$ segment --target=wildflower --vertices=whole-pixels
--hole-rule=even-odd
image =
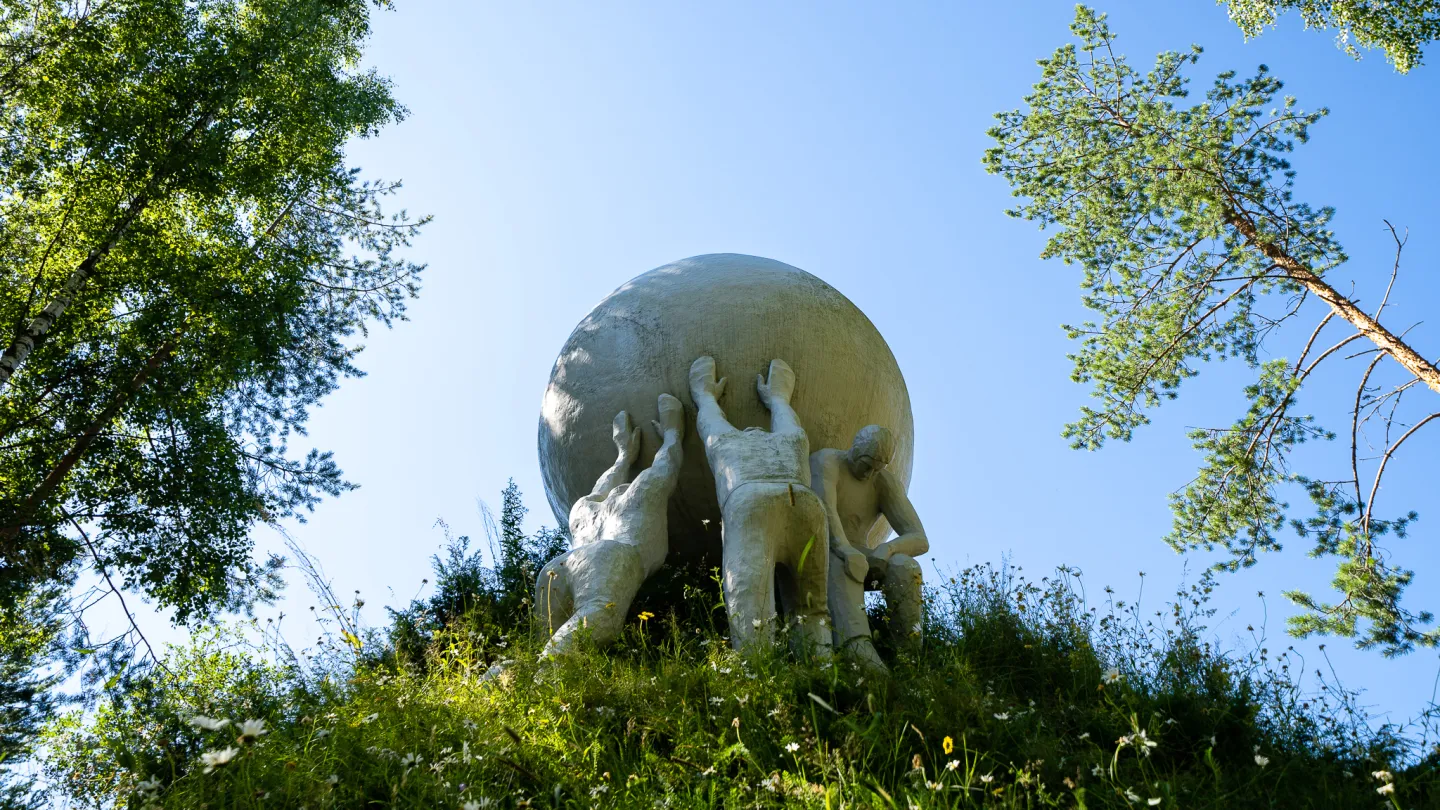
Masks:
[[[982,783],[987,784],[993,782],[994,778],[993,773],[988,773],[979,777],[979,778]]]
[[[160,781],[157,777],[153,777],[142,781],[136,785],[137,790],[143,793],[149,793],[157,790],[162,786]]]
[[[415,753],[410,753],[400,760],[400,764],[407,768],[418,766],[423,761],[423,757]]]
[[[331,787],[338,785],[339,779],[338,774],[331,774],[325,781],[326,784]]]
[[[1157,747],[1158,743],[1152,740],[1148,739],[1146,730],[1140,728],[1133,737],[1133,742],[1139,751],[1148,757],[1150,754],[1150,749]]]
[[[462,805],[462,810],[483,810],[493,805],[493,800],[487,797],[481,797],[476,800],[469,801]]]
[[[1391,781],[1376,788],[1376,792],[1381,795],[1388,795],[1393,793],[1396,785]]]
[[[737,716],[732,719],[731,726],[738,730],[741,724],[740,718]]]
[[[1103,771],[1102,767],[1098,764],[1092,767],[1092,775],[1097,777],[1101,775]]]
[[[589,792],[590,796],[594,798],[609,791],[608,785],[600,784],[591,788]]]
[[[1372,776],[1377,780],[1385,782],[1389,782],[1393,781],[1393,774],[1387,770],[1380,770],[1372,772]]]
[[[378,713],[373,713],[363,718],[362,719],[362,723],[368,724],[373,722],[378,719],[379,715]]]
[[[208,731],[215,731],[224,728],[230,724],[230,720],[226,719],[218,719],[200,715],[196,715],[188,721],[191,726]]]
[[[915,754],[912,759],[912,771],[923,772],[923,764],[921,756],[919,754]]]
[[[716,772],[715,766],[710,766],[703,770],[700,775],[703,777],[713,776]]]
[[[1103,676],[1103,682],[1107,684],[1112,684],[1118,682],[1121,677],[1119,670],[1113,667],[1106,670]]]
[[[322,728],[317,730],[314,735],[316,740],[322,739],[329,735],[331,732],[327,729]]]
[[[945,736],[942,742],[942,749],[946,755],[953,753],[954,747],[953,737]]]
[[[752,620],[751,624],[754,629],[759,629],[762,625],[762,621],[758,618]]]
[[[1147,804],[1150,806],[1158,806],[1162,801],[1162,797],[1153,797],[1147,800]]]
[[[1087,740],[1090,736],[1090,732],[1085,732],[1080,734],[1078,738],[1080,740]]]
[[[1263,768],[1269,764],[1269,758],[1257,753],[1254,756],[1254,760],[1257,765]]]
[[[1000,713],[994,713],[993,716],[996,719],[1002,721],[1008,721],[1011,717],[1010,713],[1006,712],[1002,712]]]
[[[1128,787],[1124,794],[1128,801],[1133,803],[1141,800],[1141,797]]]
[[[927,788],[933,791],[940,791],[944,790],[944,785],[938,782],[934,782],[927,780],[925,784]]]
[[[239,753],[240,749],[233,747],[226,748],[202,753],[201,759],[205,766],[204,773],[212,773],[216,768],[225,766]]]
[[[784,748],[787,752],[794,754],[800,747],[798,743],[790,742],[785,745]]]
[[[638,614],[637,618],[642,622],[645,622],[654,617],[654,613],[647,611],[643,611]]]
[[[238,740],[243,743],[252,741],[267,733],[263,719],[251,719],[243,721],[239,726],[240,733]]]
[[[956,771],[961,764],[959,760],[950,760],[945,767],[947,771]]]

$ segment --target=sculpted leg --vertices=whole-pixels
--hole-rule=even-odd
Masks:
[[[889,630],[896,645],[901,647],[917,645],[920,641],[923,628],[922,599],[923,593],[923,578],[921,566],[914,558],[903,554],[893,554],[889,559],[888,570],[882,582],[882,588],[890,615]]]
[[[773,535],[766,529],[773,529],[772,501],[766,489],[773,484],[754,484],[742,487],[733,492],[723,511],[722,535],[723,555],[722,584],[732,645],[737,650],[753,649],[773,643],[775,612],[775,549],[770,540]]]
[[[864,569],[857,576],[839,558],[832,556],[829,561],[827,578],[829,583],[828,603],[834,630],[834,645],[836,649],[854,658],[863,665],[883,673],[889,671],[874,648],[864,602]]]
[[[818,497],[807,488],[795,486],[786,490],[785,497],[773,503],[779,548],[778,560],[784,571],[782,601],[789,618],[794,620],[798,643],[806,651],[828,652],[833,644],[828,605],[828,535],[824,508]]]
[[[606,541],[580,547],[547,564],[537,581],[536,609],[538,618],[548,626],[564,613],[568,613],[551,637],[542,653],[541,658],[549,658],[572,649],[582,635],[587,634],[599,646],[607,645],[618,637],[631,604],[644,578],[644,570],[639,555],[633,547],[618,542]]]

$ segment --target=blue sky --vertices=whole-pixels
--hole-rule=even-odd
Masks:
[[[527,495],[533,526],[555,522],[544,506],[535,448],[539,402],[554,356],[575,323],[610,290],[643,271],[689,255],[736,251],[775,258],[818,274],[851,298],[886,336],[907,379],[915,411],[917,449],[911,494],[932,538],[932,562],[941,569],[1008,557],[1036,578],[1063,564],[1082,568],[1092,597],[1107,583],[1128,599],[1141,592],[1152,609],[1214,558],[1176,555],[1159,540],[1170,527],[1165,495],[1188,482],[1199,460],[1184,437],[1187,426],[1226,424],[1238,415],[1246,369],[1235,363],[1208,368],[1133,441],[1094,454],[1071,451],[1059,433],[1089,395],[1069,379],[1068,344],[1058,324],[1082,320],[1075,269],[1039,260],[1042,233],[1004,215],[1010,188],[980,168],[993,112],[1016,107],[1039,73],[1034,62],[1067,40],[1071,3],[448,3],[411,1],[377,17],[369,60],[394,81],[411,117],[351,151],[368,176],[404,180],[403,205],[435,216],[412,254],[430,265],[410,322],[372,336],[360,363],[370,375],[347,383],[314,416],[310,434],[363,488],[323,506],[294,534],[322,561],[340,591],[362,590],[372,624],[415,594],[441,539],[436,518],[478,536],[477,496],[493,504],[512,475]],[[1157,51],[1200,43],[1207,51],[1193,73],[1200,90],[1216,72],[1267,63],[1305,107],[1332,110],[1295,156],[1301,200],[1338,206],[1337,233],[1353,260],[1331,278],[1368,301],[1387,277],[1393,255],[1383,218],[1414,230],[1390,312],[1403,329],[1440,305],[1434,136],[1440,76],[1430,67],[1400,77],[1375,53],[1357,63],[1293,18],[1248,45],[1220,8],[1206,0],[1102,5],[1132,62],[1147,66]],[[1314,645],[1285,638],[1283,588],[1326,589],[1330,564],[1304,558],[1304,543],[1291,539],[1285,551],[1222,583],[1214,632],[1227,644],[1252,643],[1247,625],[1266,630],[1272,651],[1294,642],[1313,670],[1321,659]],[[1421,509],[1421,523],[1395,549],[1418,574],[1411,604],[1440,607],[1440,500],[1435,496],[1440,443],[1432,433],[1394,461],[1380,507]],[[1401,720],[1430,699],[1438,668],[1433,651],[1390,662],[1331,640],[1329,656],[1347,685],[1368,689],[1364,702]],[[1303,404],[1337,428],[1360,370],[1353,360],[1317,382]],[[1435,324],[1422,324],[1409,334],[1431,357],[1440,352]],[[311,601],[296,576],[285,611],[297,617]],[[1349,460],[1338,442],[1312,451],[1321,466]],[[297,642],[312,629],[286,620]],[[257,542],[271,548],[278,538],[262,529]]]

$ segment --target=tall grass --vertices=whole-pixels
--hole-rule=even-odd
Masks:
[[[168,671],[152,671],[145,687],[51,730],[49,774],[76,802],[172,808],[790,807],[839,808],[1072,807],[1091,808],[1426,807],[1440,797],[1435,758],[1423,759],[1390,729],[1372,729],[1333,683],[1309,693],[1298,688],[1289,653],[1226,653],[1205,639],[1209,579],[1183,590],[1156,616],[1119,600],[1088,607],[1076,572],[1064,569],[1035,583],[1004,565],[971,567],[939,581],[929,593],[924,643],[916,654],[887,652],[895,666],[889,679],[866,674],[845,658],[797,658],[783,649],[745,659],[729,649],[715,587],[687,585],[680,614],[634,620],[620,641],[606,652],[586,649],[548,666],[535,663],[540,644],[533,625],[477,608],[431,634],[420,657],[399,655],[376,639],[323,666],[302,666],[302,657],[240,646],[234,634],[214,633],[169,653]],[[237,740],[239,722],[265,720],[265,734]],[[214,732],[193,725],[196,715],[234,721]],[[497,680],[482,679],[493,662],[515,661]],[[230,750],[233,758],[216,765],[214,752]]]

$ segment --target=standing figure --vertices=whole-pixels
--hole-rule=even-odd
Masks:
[[[697,427],[714,479],[722,516],[723,590],[733,644],[738,650],[772,641],[777,589],[782,609],[796,621],[797,642],[806,649],[829,650],[831,643],[827,604],[826,515],[819,498],[809,489],[808,439],[790,403],[796,377],[784,360],[772,360],[767,377],[757,376],[758,396],[771,413],[771,431],[756,428],[738,429],[730,424],[718,402],[727,381],[716,379],[714,360],[707,356],[695,360],[690,371],[690,390],[697,409]]]
[[[627,412],[621,411],[614,419],[611,434],[619,455],[615,463],[600,477],[591,493],[574,503],[568,518],[573,549],[548,562],[538,577],[534,601],[538,619],[552,634],[540,657],[548,658],[572,648],[581,629],[588,629],[597,644],[606,645],[619,636],[626,614],[641,584],[664,564],[668,551],[667,504],[677,485],[681,466],[684,411],[678,399],[666,393],[658,397],[659,420],[652,423],[663,440],[650,467],[638,474],[632,484],[624,482],[641,446],[639,428],[632,429]]]
[[[836,642],[866,662],[883,666],[872,644],[864,606],[866,584],[883,592],[890,614],[889,631],[898,647],[918,643],[922,626],[922,569],[914,558],[929,551],[928,538],[901,482],[886,468],[894,454],[895,440],[888,428],[872,424],[858,431],[849,450],[821,449],[810,457],[811,481],[826,507],[832,559],[830,579],[830,608],[836,631]],[[882,514],[898,536],[871,549],[869,535]]]

